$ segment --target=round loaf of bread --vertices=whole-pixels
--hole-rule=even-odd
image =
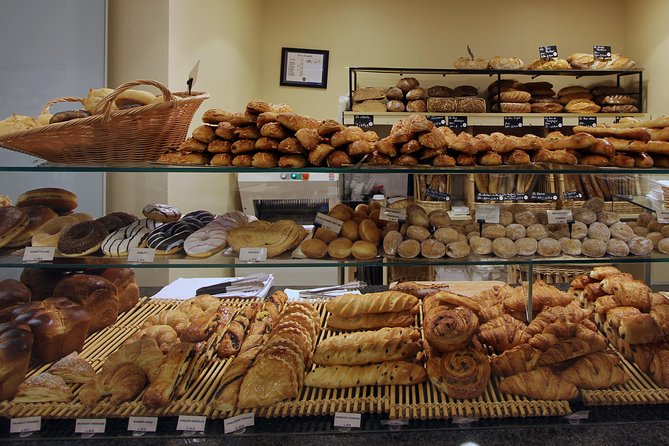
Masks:
[[[585,224],[579,221],[572,223],[571,234],[571,238],[582,240],[586,238],[587,236],[588,226]]]
[[[657,249],[660,241],[664,238],[660,232],[651,232],[645,237],[648,239],[652,242],[654,248]]]
[[[651,221],[647,226],[650,232],[661,232],[665,225],[656,221]]]
[[[515,243],[511,239],[504,237],[500,237],[492,241],[492,248],[494,253],[497,257],[504,258],[510,258],[515,257],[518,253],[518,249]]]
[[[522,225],[515,223],[513,223],[506,226],[506,237],[514,241],[521,239],[526,237],[526,232],[527,234],[526,228]]]
[[[408,93],[410,90],[419,86],[419,82],[416,78],[410,77],[404,77],[406,78],[402,78],[397,82],[396,87],[400,89],[404,94]]]
[[[446,246],[442,243],[436,240],[432,239],[428,239],[421,242],[421,253],[423,257],[433,259],[437,258],[441,258],[445,255],[446,251]]]
[[[489,238],[479,237],[477,233],[474,233],[477,235],[472,236],[469,240],[470,247],[472,252],[477,255],[487,255],[492,253],[492,242]]]
[[[403,241],[403,236],[397,231],[391,230],[384,236],[383,243],[383,247],[385,254],[394,256],[397,252],[397,249]]]
[[[597,214],[592,210],[587,208],[584,208],[573,211],[573,217],[575,221],[585,223],[583,224],[589,225],[597,221]]]
[[[669,238],[662,238],[658,243],[657,248],[660,252],[665,254],[669,254]]]
[[[334,206],[329,210],[328,215],[329,216],[339,220],[344,221],[351,219],[353,215],[354,211],[347,205],[340,203]]]
[[[621,240],[627,242],[634,238],[635,234],[633,230],[625,223],[621,222],[616,222],[610,226],[611,235],[613,238]],[[645,229],[647,232],[647,228],[642,228]]]
[[[617,256],[622,257],[629,255],[629,248],[626,242],[618,239],[612,238],[607,241],[607,253],[613,256]]]
[[[429,239],[431,236],[430,232],[425,227],[413,225],[408,227],[406,234],[407,238],[415,240],[419,242],[423,242],[425,240]]]
[[[400,102],[404,100],[404,93],[400,88],[396,87],[390,87],[386,92],[386,98],[390,101],[400,101]]]
[[[581,245],[581,241],[577,239],[572,239],[564,237],[559,240],[561,246],[562,252],[567,255],[576,256],[580,256],[582,253]]]
[[[513,223],[514,219],[513,217],[513,213],[507,210],[502,210],[500,211],[499,224],[500,224],[505,227]]]
[[[527,227],[526,232],[527,237],[535,239],[538,241],[549,237],[550,236],[549,232],[543,224],[537,223]]]
[[[589,199],[583,204],[583,208],[585,209],[589,209],[595,212],[599,212],[603,210],[604,210],[605,204],[604,200],[602,198],[598,197],[594,197],[594,198]]]
[[[665,225],[660,231],[660,232],[663,236],[664,237],[669,237],[669,225]]]
[[[328,252],[328,244],[321,240],[316,238],[312,238],[303,241],[300,246],[300,248],[302,251],[308,258],[317,259],[323,258]]]
[[[420,252],[421,248],[420,243],[417,241],[412,239],[408,239],[399,244],[397,248],[397,252],[401,258],[413,258],[417,257]]]
[[[522,225],[526,227],[526,228],[532,225],[537,223],[537,218],[535,214],[530,211],[522,211],[514,214],[514,222]]]
[[[457,259],[466,257],[471,253],[470,247],[468,243],[464,241],[456,241],[458,242],[449,243],[446,248],[446,255],[450,258],[457,258]]]
[[[629,248],[629,252],[634,255],[641,256],[645,256],[650,255],[653,249],[653,242],[647,238],[643,237],[636,237],[627,242]]]
[[[536,240],[532,238],[522,238],[514,242],[519,255],[524,256],[530,256],[535,254],[537,250],[538,244]]]
[[[611,236],[611,232],[607,225],[603,223],[599,222],[595,222],[590,225],[588,229],[588,238],[600,240],[605,241],[609,240]]]
[[[648,229],[648,228],[641,226],[637,226],[633,228],[633,233],[637,236],[642,237],[646,237],[650,232]]]
[[[606,224],[608,227],[620,221],[620,217],[618,213],[609,211],[601,211],[597,213],[597,221]]]
[[[434,239],[442,243],[446,244],[454,242],[459,240],[460,233],[456,230],[452,228],[448,227],[443,227],[436,230],[433,235]]]
[[[542,256],[547,257],[554,257],[559,255],[562,251],[562,247],[560,242],[554,239],[550,238],[545,238],[538,241],[537,249],[537,253]]]
[[[483,225],[482,233],[482,237],[488,238],[492,240],[502,237],[506,237],[506,228],[499,224],[487,224],[489,223]]]
[[[327,251],[331,258],[340,259],[348,258],[351,254],[352,247],[353,243],[349,238],[341,237],[334,240],[328,245],[328,249]]]
[[[450,226],[451,222],[450,216],[448,215],[448,211],[442,210],[433,210],[428,216],[429,225],[435,228],[440,228]]]
[[[644,212],[645,213],[640,213],[637,217],[637,221],[638,225],[643,227],[647,227],[649,223],[655,220],[653,214]]]
[[[582,252],[585,256],[593,258],[599,258],[605,256],[607,246],[605,241],[597,239],[587,239],[582,242]]]
[[[354,242],[351,248],[351,253],[354,258],[361,260],[369,260],[374,259],[377,255],[377,248],[376,244],[363,240],[359,240]]]

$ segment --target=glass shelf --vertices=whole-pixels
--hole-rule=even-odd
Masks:
[[[630,175],[634,174],[647,175],[669,174],[669,168],[633,168],[599,167],[580,165],[575,166],[546,163],[541,163],[517,166],[512,165],[490,166],[466,166],[444,167],[422,166],[404,166],[362,165],[343,167],[268,168],[203,166],[169,165],[154,163],[134,163],[82,165],[69,165],[49,163],[46,162],[29,166],[0,166],[0,172],[131,172],[154,173],[290,173],[338,173],[342,174],[365,173],[426,174],[491,174],[498,173],[507,174],[511,173],[518,174],[522,173],[541,174],[571,174]]]
[[[653,200],[646,196],[638,195],[629,196],[617,195],[614,197],[619,201],[625,201],[631,203],[640,207],[652,213],[663,206],[663,203]]]
[[[51,262],[42,262],[36,263],[24,262],[19,254],[6,254],[0,258],[0,268],[22,268],[31,267],[60,269],[104,268],[111,267],[156,268],[253,268],[261,267],[276,268],[319,268],[332,267],[336,268],[355,267],[408,266],[442,266],[446,267],[459,266],[558,265],[556,264],[587,265],[606,263],[619,264],[669,263],[669,255],[654,251],[650,256],[638,256],[591,258],[566,256],[552,257],[531,256],[506,259],[490,256],[471,255],[461,259],[444,258],[434,259],[421,258],[407,259],[380,256],[370,260],[347,259],[343,260],[323,259],[292,259],[287,253],[261,262],[239,262],[234,256],[218,254],[205,259],[193,258],[178,254],[163,256],[157,255],[152,263],[129,263],[126,257],[114,257],[90,256],[74,258],[70,257],[57,257]]]

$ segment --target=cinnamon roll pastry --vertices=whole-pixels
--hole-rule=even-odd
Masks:
[[[469,309],[462,307],[451,308],[444,305],[437,305],[431,308],[425,314],[424,327],[425,337],[430,346],[436,350],[442,352],[447,352],[465,348],[471,341],[479,326],[479,322],[475,313]],[[426,303],[432,298],[426,299]]]
[[[427,373],[432,383],[452,398],[464,399],[475,398],[482,394],[489,381],[491,369],[488,356],[472,348],[468,348],[447,353],[443,356],[431,355],[427,363]]]

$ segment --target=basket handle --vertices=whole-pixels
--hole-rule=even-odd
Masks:
[[[51,100],[46,103],[41,112],[41,114],[45,114],[50,113],[50,106],[51,106],[57,103],[68,102],[78,102],[82,104],[83,104],[84,98],[70,97],[59,97],[61,98],[56,98]]]
[[[117,87],[113,92],[102,99],[97,105],[94,111],[94,114],[101,112],[104,114],[103,122],[107,122],[111,119],[112,105],[117,97],[123,92],[133,87],[141,85],[149,85],[155,87],[161,91],[165,102],[173,101],[175,98],[169,89],[163,84],[154,80],[136,80],[134,81],[127,82]]]

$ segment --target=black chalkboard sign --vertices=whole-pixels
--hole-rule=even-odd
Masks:
[[[578,125],[581,126],[586,126],[593,127],[597,125],[597,117],[595,116],[580,116],[578,119]]]
[[[427,116],[427,119],[433,123],[436,127],[440,127],[446,125],[446,117],[444,116]]]
[[[519,128],[523,127],[523,117],[521,116],[505,116],[504,119],[504,128]]]
[[[477,193],[476,196],[476,200],[479,201],[503,201],[503,199],[502,194],[484,193]]]
[[[563,126],[563,118],[560,116],[548,116],[544,117],[544,127],[547,129],[555,130],[557,129],[561,129]]]
[[[550,45],[548,46],[540,46],[539,49],[539,54],[541,59],[544,60],[549,60],[553,58],[557,58],[558,57],[558,53],[557,46],[555,45]]]
[[[354,115],[354,125],[364,129],[367,128],[371,128],[374,124],[374,116],[372,115]]]
[[[563,198],[567,200],[570,199],[574,200],[577,199],[581,199],[583,198],[583,194],[581,192],[577,191],[565,191],[563,194]]]
[[[451,202],[451,198],[450,194],[436,190],[426,188],[425,192],[425,196],[433,199],[437,201]]]
[[[459,129],[463,129],[468,127],[468,120],[467,116],[448,116],[448,127],[451,128]]]
[[[558,199],[558,195],[554,193],[536,192],[532,192],[530,196],[530,199],[534,201],[557,201]]]
[[[506,201],[508,200],[517,201],[525,201],[529,199],[529,195],[522,193],[506,193],[504,194],[500,194],[502,195],[502,199]]]
[[[612,53],[611,50],[611,46],[601,45],[597,45],[593,46],[593,54],[594,58],[602,60],[611,60]]]

